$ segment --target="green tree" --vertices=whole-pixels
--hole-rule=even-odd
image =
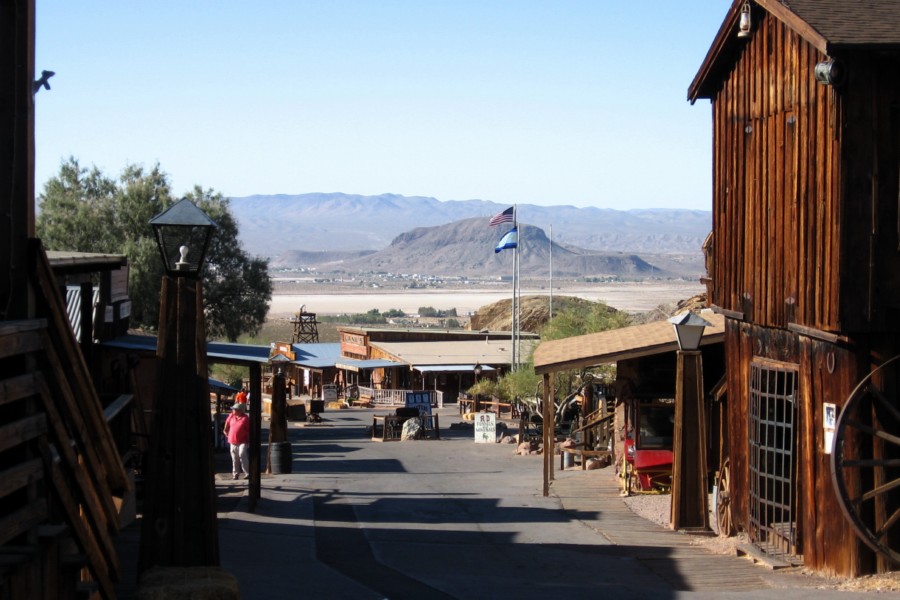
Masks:
[[[578,303],[559,312],[541,328],[541,340],[546,341],[582,335],[624,327],[630,324],[630,318],[626,313],[610,308],[604,303],[591,303],[587,305]],[[504,398],[527,397],[535,395],[540,386],[540,379],[534,371],[532,350],[517,371],[504,375],[499,382],[499,387]],[[575,391],[581,380],[579,371],[562,371],[557,373],[555,389],[557,398],[564,398]],[[602,368],[597,371],[607,378],[609,374]]]
[[[47,249],[125,254],[129,261],[129,293],[132,300],[132,324],[153,329],[158,325],[158,297],[163,268],[149,221],[175,201],[167,175],[156,165],[147,170],[137,165],[127,165],[117,181],[104,176],[96,167],[84,169],[74,157],[61,164],[59,174],[48,181],[39,199],[39,213],[36,220],[36,231]],[[238,227],[228,207],[228,200],[217,192],[196,187],[186,196],[218,223],[209,248],[203,278],[205,308],[208,336],[233,341],[242,333],[256,333],[265,321],[272,290],[266,261],[249,256],[238,244]]]

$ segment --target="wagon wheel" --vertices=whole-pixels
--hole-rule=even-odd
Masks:
[[[831,457],[831,479],[841,508],[857,535],[873,550],[900,564],[900,530],[892,530],[900,521],[900,412],[896,387],[896,356],[885,362],[866,376],[851,393],[836,422]]]
[[[719,535],[729,537],[733,536],[735,533],[732,516],[730,496],[730,461],[726,457],[718,473],[716,485],[717,492],[716,497],[716,504],[715,508]]]

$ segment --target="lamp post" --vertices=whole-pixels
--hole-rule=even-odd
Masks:
[[[185,198],[150,220],[166,271],[161,288],[157,354],[159,370],[151,433],[151,441],[142,525],[140,571],[155,566],[217,566],[219,562],[214,475],[205,328],[200,274],[215,224],[206,214]]]
[[[479,378],[482,372],[482,367],[480,363],[476,363],[474,367],[474,376],[475,384],[477,384],[479,380]]]
[[[679,349],[677,353],[675,420],[673,446],[673,468],[671,498],[670,527],[675,530],[708,531],[708,506],[705,415],[703,400],[702,356],[699,347],[705,327],[712,325],[694,312],[687,312],[669,319],[674,327]]]

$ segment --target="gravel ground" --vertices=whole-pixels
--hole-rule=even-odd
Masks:
[[[784,579],[784,584],[802,579],[804,585],[815,588],[845,591],[881,593],[892,592],[900,592],[900,571],[877,575],[873,575],[856,578],[829,578],[801,567],[794,569],[786,569],[778,572],[779,576],[772,579],[773,583],[777,585],[779,579]],[[669,527],[670,511],[670,496],[648,494],[625,497],[622,499],[632,511],[642,517],[665,527]],[[747,542],[746,535],[742,533],[735,537],[703,536],[691,536],[695,544],[706,548],[711,552],[723,554],[735,554],[738,545]],[[714,530],[716,526],[715,515],[710,511],[710,523]],[[710,495],[709,506],[714,507],[712,495]]]

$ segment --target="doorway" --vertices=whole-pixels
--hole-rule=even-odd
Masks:
[[[750,541],[771,557],[793,564],[802,563],[796,517],[796,467],[795,463],[798,367],[795,365],[758,360],[751,364],[749,420],[750,516]]]

